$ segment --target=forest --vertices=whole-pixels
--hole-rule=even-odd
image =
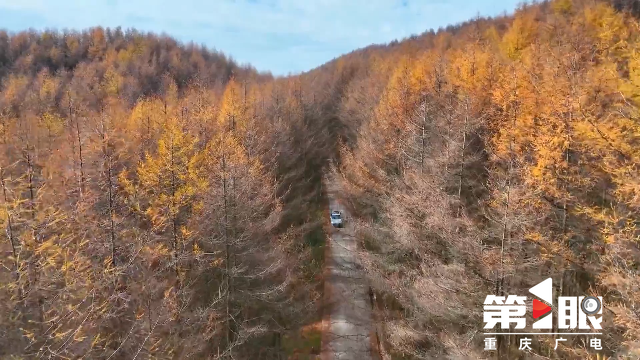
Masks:
[[[497,358],[634,359],[640,357],[639,266],[640,154],[638,23],[630,7],[598,1],[557,0],[519,7],[513,16],[477,20],[435,33],[431,32],[385,47],[356,52],[328,66],[352,66],[353,80],[346,86],[339,108],[339,118],[348,119],[337,170],[354,213],[359,215],[358,233],[364,267],[376,292],[375,308],[381,352],[399,358],[484,358],[482,306],[486,295],[528,295],[528,289],[551,276],[557,296],[591,295],[604,297],[603,350],[597,354],[583,337],[574,336],[555,347],[554,337],[539,337],[534,344],[533,355],[519,350],[517,336],[498,336]]]
[[[328,148],[314,118],[319,110],[303,96],[303,86],[294,79],[279,79],[239,66],[225,56],[166,38],[137,32],[95,28],[79,33],[42,32],[0,33],[1,94],[0,101],[2,216],[3,239],[0,278],[0,356],[114,359],[153,358],[275,358],[283,352],[283,338],[315,317],[322,257],[322,224],[316,215],[323,199],[319,173]]]
[[[0,31],[0,283],[0,358],[109,359],[297,359],[305,332],[320,320],[328,201],[322,178],[329,173],[341,186],[343,199],[353,216],[360,259],[371,287],[378,351],[382,359],[636,359],[640,357],[640,10],[636,1],[554,0],[520,6],[512,15],[471,19],[465,23],[354,51],[305,73],[280,78],[238,64],[222,53],[150,33],[98,27],[82,31]],[[518,335],[499,336],[497,352],[484,352],[482,306],[486,295],[526,295],[529,288],[551,276],[557,296],[595,295],[604,297],[602,351],[595,353],[584,337],[576,336],[556,346],[553,336],[538,338],[531,353],[518,351]]]

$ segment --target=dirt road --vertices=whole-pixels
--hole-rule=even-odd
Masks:
[[[321,359],[326,360],[341,359],[368,360],[372,359],[370,339],[371,323],[371,310],[369,297],[368,286],[357,263],[357,245],[354,235],[353,226],[347,213],[337,198],[336,189],[329,188],[330,209],[327,210],[327,220],[331,210],[341,210],[345,219],[345,227],[337,229],[331,227],[328,255],[326,261],[326,272],[327,278],[325,284],[326,299],[329,301],[328,314],[325,318],[328,323],[323,342]]]

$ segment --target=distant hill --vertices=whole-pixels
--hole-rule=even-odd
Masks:
[[[0,80],[9,74],[33,76],[46,69],[51,74],[62,72],[72,73],[78,67],[89,68],[100,76],[110,68],[124,79],[123,90],[132,99],[157,93],[164,89],[161,80],[165,75],[170,77],[181,89],[196,79],[208,85],[225,85],[233,73],[239,77],[253,76],[270,80],[270,74],[259,74],[251,67],[240,67],[232,60],[223,54],[194,44],[181,44],[169,36],[144,33],[131,29],[124,31],[119,28],[114,29],[97,27],[80,32],[76,31],[25,31],[17,33],[0,32]]]

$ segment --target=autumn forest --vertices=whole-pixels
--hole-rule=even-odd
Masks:
[[[370,285],[378,355],[383,359],[639,359],[640,353],[640,8],[635,1],[554,0],[520,6],[513,15],[476,19],[387,44],[356,50],[303,74],[279,78],[239,64],[225,54],[163,36],[131,30],[95,28],[79,31],[0,32],[0,358],[105,359],[304,359],[318,353],[311,327],[322,317],[324,248],[328,230],[326,176],[339,183],[354,225],[363,270]],[[597,353],[578,335],[554,348],[553,337],[540,338],[531,353],[518,351],[518,336],[501,336],[496,353],[483,352],[482,305],[486,295],[527,294],[527,289],[552,276],[557,295],[591,295],[604,297],[603,350]]]

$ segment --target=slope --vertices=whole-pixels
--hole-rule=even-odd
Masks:
[[[274,359],[291,355],[291,341],[319,317],[316,310],[321,294],[322,212],[321,164],[331,150],[314,119],[317,107],[302,96],[300,84],[293,79],[276,79],[239,66],[221,54],[165,37],[128,30],[96,28],[81,32],[0,32],[0,224],[3,234],[0,244],[0,357],[92,358],[96,359],[175,358],[209,358]]]
[[[553,277],[557,296],[599,295],[605,297],[603,356],[635,358],[638,351],[638,318],[630,309],[637,307],[637,216],[638,110],[636,68],[638,39],[637,18],[602,1],[558,0],[520,7],[513,16],[475,21],[385,46],[377,46],[352,53],[301,77],[317,78],[349,79],[335,82],[341,100],[332,108],[340,124],[336,136],[342,140],[339,162],[345,204],[356,220],[355,235],[364,252],[362,259],[377,302],[375,316],[383,321],[382,345],[388,355],[400,358],[521,358],[527,356],[518,350],[520,336],[498,337],[497,352],[483,352],[482,305],[486,295],[527,294],[527,289],[548,277]],[[587,358],[596,356],[587,339],[575,337],[556,347],[552,337],[539,337],[533,352],[546,357]]]

